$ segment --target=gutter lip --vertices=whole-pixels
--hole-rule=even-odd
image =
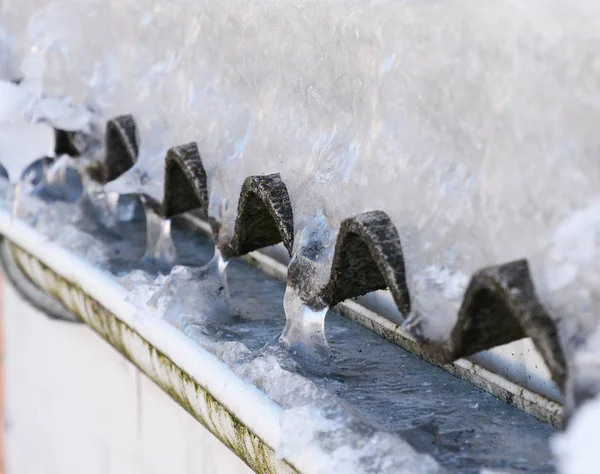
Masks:
[[[0,265],[5,277],[12,285],[18,293],[34,307],[42,312],[51,319],[68,323],[76,324],[81,323],[80,319],[77,317],[60,302],[37,285],[31,279],[26,273],[21,270],[10,247],[10,241],[3,238],[0,234]]]
[[[275,451],[279,445],[282,435],[280,424],[283,408],[254,386],[242,380],[223,362],[164,321],[156,319],[146,319],[139,316],[139,310],[131,303],[124,300],[129,292],[107,273],[95,267],[72,252],[59,246],[30,226],[10,216],[7,210],[0,208],[0,234],[28,253],[62,277],[78,287],[151,345],[170,359],[172,363],[203,387],[257,436]],[[307,458],[314,459],[289,460],[292,465],[300,467],[302,472],[313,472],[312,466],[317,466],[324,453],[314,451]]]

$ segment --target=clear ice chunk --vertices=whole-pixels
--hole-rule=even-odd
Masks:
[[[164,153],[161,152],[149,157],[145,157],[141,156],[132,167],[116,179],[104,185],[107,193],[115,193],[124,195],[129,194],[134,194],[145,195],[153,199],[157,202],[162,202],[163,196],[164,166]]]
[[[167,278],[162,282],[158,291],[153,294],[147,303],[153,308],[163,310],[165,319],[188,335],[199,338],[212,337],[228,333],[228,323],[234,315],[232,311],[230,298],[226,289],[226,281],[225,270],[227,263],[217,250],[214,256],[205,266],[197,268],[178,266],[173,267]]]
[[[154,261],[171,266],[177,261],[177,252],[171,234],[171,220],[162,218],[150,205],[143,201],[146,219],[146,249],[145,258]]]
[[[313,309],[303,302],[295,289],[287,285],[284,300],[284,309],[286,317],[286,324],[280,339],[292,353],[306,367],[313,371],[324,372],[331,372],[334,366],[331,352],[325,334],[325,318],[329,308],[325,305],[317,309]]]
[[[330,271],[331,256],[334,248],[332,239],[334,235],[328,225],[327,217],[319,213],[313,217],[302,222],[295,239],[292,258],[289,265],[287,285],[284,300],[286,323],[281,340],[299,360],[306,367],[313,371],[328,373],[334,370],[334,364],[325,333],[325,318],[329,308],[322,300],[318,293],[326,285]],[[312,288],[306,295],[301,295],[298,288]]]

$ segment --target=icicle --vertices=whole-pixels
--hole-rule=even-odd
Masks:
[[[327,219],[321,212],[305,223],[295,242],[293,256],[288,269],[288,283],[284,299],[284,309],[286,317],[286,326],[280,339],[299,360],[302,365],[316,373],[332,373],[335,369],[325,332],[325,318],[329,308],[319,295],[319,290],[326,285],[333,253],[334,235],[328,226]]]
[[[284,300],[284,309],[286,317],[286,324],[280,340],[287,346],[294,356],[298,357],[301,363],[313,371],[331,373],[334,367],[330,349],[325,334],[325,318],[329,308],[324,304],[315,308],[311,307],[303,302],[296,289],[289,284],[286,289]]]
[[[106,205],[109,212],[116,222],[118,221],[118,215],[119,201],[120,195],[117,193],[112,193],[108,192],[103,195],[106,200]]]
[[[177,254],[171,233],[171,220],[162,218],[152,207],[144,197],[142,200],[146,217],[146,251],[145,258],[155,261],[163,263],[167,265],[173,265],[177,259]]]
[[[229,259],[224,258],[217,245],[215,248],[213,258],[204,266],[199,270],[199,278],[205,279],[211,274],[216,274],[220,282],[226,299],[230,308],[232,308],[232,302],[228,286],[226,271],[229,261]]]
[[[42,164],[43,168],[42,177],[42,182],[50,184],[59,187],[63,187],[67,185],[67,171],[70,167],[74,167],[74,159],[67,155],[63,155],[50,164],[46,160]]]
[[[9,194],[9,200],[11,203],[11,220],[19,216],[19,212],[21,203],[21,197],[22,183],[23,182],[19,181],[11,184]]]

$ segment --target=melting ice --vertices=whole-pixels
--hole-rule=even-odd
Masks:
[[[586,315],[592,325],[595,318],[590,310],[600,298],[596,284],[584,294],[577,291],[594,274],[600,274],[599,260],[591,258],[569,266],[570,280],[554,291],[565,262],[548,257],[561,226],[596,198],[600,176],[596,162],[596,131],[593,125],[599,121],[595,66],[591,60],[597,33],[598,4],[584,0],[562,3],[495,4],[493,8],[435,1],[420,5],[411,1],[354,3],[325,1],[317,5],[299,4],[292,14],[284,4],[211,1],[201,6],[178,1],[157,13],[153,1],[127,0],[117,14],[106,2],[68,0],[42,5],[4,0],[8,34],[28,24],[29,36],[15,34],[15,51],[22,51],[26,76],[41,78],[41,88],[74,96],[74,103],[91,102],[103,119],[129,112],[140,120],[142,143],[151,141],[159,128],[163,148],[196,140],[213,187],[218,185],[230,201],[224,220],[230,234],[240,183],[250,174],[281,172],[290,192],[297,221],[323,210],[334,230],[344,218],[365,210],[380,209],[388,213],[402,234],[408,282],[436,335],[452,325],[456,304],[444,297],[448,290],[439,286],[436,309],[427,309],[428,299],[418,291],[424,268],[442,268],[452,275],[469,275],[483,267],[527,256],[544,303],[558,315]],[[247,13],[245,27],[231,31],[230,24],[243,11]],[[181,22],[180,6],[185,5],[186,21]],[[307,42],[305,22],[312,24]]]

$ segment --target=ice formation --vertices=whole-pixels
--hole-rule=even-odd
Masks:
[[[144,252],[135,245],[137,235],[144,236],[144,227],[142,222],[128,236],[123,253],[127,264],[114,275],[129,291],[127,299],[137,307],[137,317],[144,321],[153,318],[163,318],[222,360],[242,378],[258,387],[269,397],[284,408],[282,420],[283,436],[276,452],[280,457],[309,456],[314,447],[325,451],[324,464],[316,467],[316,472],[378,473],[383,472],[430,473],[444,472],[432,458],[403,439],[437,412],[446,424],[432,428],[437,442],[427,444],[433,448],[438,444],[444,453],[451,449],[451,463],[466,455],[466,462],[498,463],[496,448],[477,440],[488,431],[501,438],[523,455],[521,446],[524,424],[530,429],[552,431],[550,427],[544,425],[520,414],[505,423],[497,420],[508,411],[505,405],[445,373],[438,386],[432,386],[435,368],[413,367],[406,358],[411,356],[417,364],[429,365],[359,327],[362,332],[351,334],[348,328],[356,325],[338,316],[333,340],[337,347],[337,359],[350,373],[328,379],[320,376],[309,379],[290,353],[273,341],[264,343],[282,327],[281,309],[265,302],[281,301],[281,284],[266,281],[263,275],[251,277],[253,269],[247,267],[237,280],[233,300],[234,310],[253,307],[249,315],[231,310],[222,288],[222,276],[226,263],[218,254],[206,265],[200,267],[176,266],[167,274],[157,274],[155,270],[146,271],[137,257]],[[54,202],[49,205],[30,195],[24,203],[32,210],[30,222],[52,239],[109,271],[117,240],[104,241],[111,234],[89,226],[82,203]],[[464,409],[477,415],[480,407],[483,413],[473,420],[467,413],[469,426],[462,432],[459,446],[467,447],[472,442],[478,444],[477,453],[472,456],[461,450],[458,456],[454,432],[459,418],[464,424],[466,416],[456,412]],[[366,413],[356,413],[336,396],[357,383],[364,386],[355,393],[354,403],[369,404]],[[384,412],[384,420],[374,424],[362,419],[371,409]],[[211,254],[210,243],[204,239],[202,246],[207,247],[206,257],[196,248],[192,248],[199,263]],[[494,418],[481,434],[472,432],[471,426],[481,427],[481,418],[488,420],[492,412]],[[449,395],[456,397],[461,392],[461,402],[445,406]],[[415,386],[432,399],[426,401],[414,394]],[[463,392],[445,385],[463,383]],[[527,462],[525,458],[513,461],[520,466]],[[396,404],[389,409],[386,400]],[[246,296],[238,302],[240,291]],[[414,412],[419,403],[427,403]],[[392,425],[395,432],[387,432]]]
[[[9,82],[0,81],[0,162],[7,172],[10,180],[15,183],[21,179],[24,171],[35,160],[54,155],[54,131],[48,123],[36,123],[31,116],[33,112],[35,99],[22,88]]]
[[[223,333],[235,312],[227,284],[226,273],[227,261],[223,259],[218,249],[216,249],[213,258],[206,264],[196,268],[192,268],[178,265],[172,268],[169,274],[165,279],[159,278],[152,294],[148,299],[148,304],[160,315],[187,334],[198,332],[202,334]],[[127,282],[129,278],[126,274],[123,281]]]
[[[69,132],[74,131],[89,134],[91,130],[91,113],[83,107],[72,107],[68,97],[58,98],[34,94],[27,87],[0,79],[0,164],[7,174],[13,215],[19,215],[22,197],[34,189],[36,177],[30,173],[37,163],[42,166],[42,180],[61,189],[66,184],[68,168],[73,168],[67,156],[58,157],[52,166],[48,163],[55,155],[57,148],[57,131]]]
[[[104,118],[131,112],[140,122],[145,152],[138,168],[152,168],[150,157],[170,146],[197,140],[209,176],[211,194],[227,201],[221,220],[231,234],[239,187],[246,176],[280,171],[291,193],[298,235],[310,216],[323,212],[333,233],[343,218],[371,208],[385,210],[401,232],[414,307],[430,319],[433,338],[443,334],[452,324],[467,275],[484,266],[528,257],[538,291],[554,314],[565,319],[573,315],[595,322],[592,308],[599,297],[594,278],[599,269],[593,255],[583,261],[564,247],[570,237],[595,242],[594,205],[598,180],[594,124],[597,120],[596,65],[589,54],[597,40],[597,5],[589,0],[563,2],[496,3],[493,8],[461,1],[428,3],[373,1],[360,4],[332,2],[296,5],[295,10],[275,1],[252,4],[212,1],[201,6],[178,0],[167,7],[149,0],[132,2],[64,1],[47,4],[8,0],[3,5],[8,31],[27,25],[29,36],[17,35],[14,50],[21,54],[25,83],[52,95],[71,96],[74,104],[86,104]]]
[[[175,264],[177,256],[171,236],[171,219],[163,219],[152,210],[148,210],[146,214],[147,240],[147,250],[146,257],[152,259],[170,264]]]
[[[334,243],[334,233],[328,229],[326,217],[320,213],[309,218],[296,238],[293,248],[288,273],[288,281],[284,301],[284,306],[286,317],[286,326],[282,335],[282,340],[292,351],[300,356],[314,370],[332,370],[331,356],[325,335],[325,318],[329,308],[317,292],[326,285],[329,278],[329,263],[333,255]]]
[[[308,365],[320,371],[331,370],[331,355],[325,334],[325,318],[329,308],[325,306],[313,308],[306,304],[292,286],[288,286],[284,298],[284,308],[286,316],[286,326],[282,334],[281,339],[292,352],[297,355]]]
[[[263,293],[257,293],[258,288],[250,287],[242,308],[227,295],[224,274],[229,263],[217,251],[209,263],[200,267],[176,266],[166,275],[146,272],[137,268],[146,264],[140,261],[139,235],[144,236],[143,222],[123,239],[115,238],[116,229],[103,229],[87,211],[85,199],[76,200],[60,199],[46,202],[47,194],[24,195],[23,208],[26,212],[20,216],[47,236],[78,253],[91,262],[117,274],[120,282],[131,291],[127,299],[137,307],[139,318],[164,318],[224,361],[241,377],[257,386],[285,409],[282,419],[284,434],[276,452],[282,457],[309,456],[313,448],[324,450],[323,464],[316,467],[315,472],[331,472],[337,468],[349,473],[374,473],[390,471],[424,474],[442,472],[441,468],[430,456],[411,446],[397,433],[391,433],[365,422],[336,397],[297,372],[306,372],[297,366],[294,358],[274,340],[264,343],[269,334],[264,329],[277,324],[271,314],[243,314],[243,309],[257,300],[261,311],[270,311],[265,306],[265,295],[273,293],[273,287],[261,284]],[[293,252],[298,261],[318,269],[322,257],[332,250],[324,216],[311,217]],[[62,156],[48,167],[47,180],[40,189],[65,186],[66,170],[82,162]],[[368,369],[373,362],[361,357],[351,356],[352,363],[378,376],[380,372]],[[391,387],[387,374],[378,390],[398,394],[398,386]],[[360,347],[373,344],[370,339],[354,337],[354,343]],[[193,248],[194,264],[202,264],[202,257]],[[253,280],[246,274],[238,284],[251,285]],[[394,373],[398,368],[394,358],[386,357]],[[122,270],[114,270],[115,260],[120,255],[126,260],[116,266]],[[353,370],[349,379],[360,379],[358,370]],[[338,338],[345,344],[351,339],[343,335]],[[334,390],[345,385],[333,380]],[[323,326],[323,315],[318,315],[317,324]],[[297,298],[292,298],[291,304],[303,303]],[[376,359],[381,355],[376,349],[372,354]],[[399,388],[405,388],[405,381],[400,380]],[[468,403],[469,410],[480,405]],[[257,317],[253,328],[248,322]],[[380,344],[386,344],[375,336],[371,335]],[[369,384],[366,391],[373,391],[373,385]],[[325,341],[322,329],[319,334]],[[120,244],[126,245],[118,252]],[[365,395],[357,395],[361,401]]]
[[[312,270],[304,286],[317,290],[327,282],[337,229],[344,218],[377,208],[386,212],[400,231],[413,309],[409,324],[418,316],[427,320],[427,338],[443,339],[451,328],[470,276],[482,267],[527,257],[538,293],[560,326],[565,346],[579,345],[578,335],[592,334],[598,322],[595,313],[600,297],[598,248],[600,171],[597,166],[598,66],[593,54],[597,48],[599,7],[591,0],[483,4],[474,5],[463,0],[426,2],[375,0],[358,4],[352,1],[287,4],[271,0],[257,3],[208,1],[201,5],[177,0],[167,6],[151,0],[63,0],[47,4],[34,0],[3,0],[0,51],[10,49],[21,64],[22,90],[35,99],[35,112],[27,112],[27,127],[38,127],[43,140],[25,140],[36,150],[3,150],[7,142],[0,141],[0,156],[19,156],[19,164],[7,163],[11,180],[31,158],[53,152],[48,126],[38,123],[43,118],[62,127],[79,129],[88,119],[70,111],[92,111],[99,123],[118,114],[133,113],[140,125],[142,148],[135,166],[108,187],[108,192],[139,193],[161,200],[165,150],[174,145],[196,141],[209,178],[210,216],[221,223],[221,240],[232,237],[240,186],[247,176],[280,172],[289,191],[294,211],[295,245],[290,269],[304,261]],[[290,307],[290,324],[301,321],[308,308],[321,328],[323,308],[304,295]],[[153,242],[169,232],[169,223],[149,219]],[[172,259],[169,247],[151,245],[151,255]],[[0,107],[11,112],[22,105],[13,94]],[[16,136],[11,124],[3,124],[0,132]],[[301,289],[291,284],[290,295]]]
[[[600,471],[600,459],[595,442],[598,437],[598,426],[600,426],[600,398],[597,398],[583,405],[570,423],[566,431],[556,435],[552,443],[554,455],[556,456],[558,472],[562,474],[594,474]]]

